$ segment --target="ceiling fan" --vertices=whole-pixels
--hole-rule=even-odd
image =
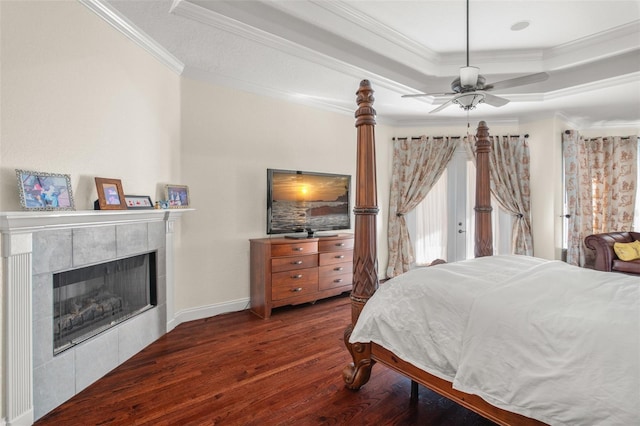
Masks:
[[[486,85],[486,80],[483,76],[479,74],[479,68],[475,67],[469,65],[469,0],[466,0],[466,66],[460,68],[460,75],[451,84],[451,88],[452,92],[442,93],[427,93],[403,95],[403,98],[430,96],[451,96],[451,99],[433,110],[429,113],[434,113],[442,110],[452,104],[456,104],[466,111],[473,109],[480,103],[484,103],[496,107],[500,107],[506,105],[510,100],[488,93],[488,91],[492,90],[508,88],[540,82],[547,80],[549,76],[546,72],[541,72],[505,80]]]

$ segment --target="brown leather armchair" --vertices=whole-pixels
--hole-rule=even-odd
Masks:
[[[585,245],[589,248],[595,251],[595,269],[603,271],[612,271],[640,275],[640,259],[631,261],[624,261],[618,258],[614,250],[613,246],[615,242],[628,243],[636,240],[640,240],[640,232],[610,232],[590,235],[585,238]]]

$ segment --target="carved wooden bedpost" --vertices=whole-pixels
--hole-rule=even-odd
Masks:
[[[355,113],[357,132],[357,151],[356,194],[354,211],[355,217],[355,237],[353,257],[353,286],[350,298],[352,307],[351,324],[344,332],[344,341],[354,361],[343,369],[343,377],[348,388],[358,389],[368,381],[373,363],[370,357],[370,344],[349,344],[349,337],[367,300],[374,294],[378,287],[377,242],[376,237],[376,219],[378,211],[377,200],[375,145],[375,116],[373,90],[368,80],[362,80],[357,94],[357,100],[358,108]]]
[[[491,214],[492,210],[491,204],[490,185],[489,156],[491,148],[489,137],[489,129],[484,121],[480,121],[478,125],[476,137],[476,192],[475,219],[475,257],[489,256],[493,255]]]

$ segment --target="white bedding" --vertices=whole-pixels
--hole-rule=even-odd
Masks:
[[[421,369],[452,382],[456,389],[479,395],[494,405],[555,425],[640,425],[640,278],[577,268],[564,263],[521,256],[493,256],[414,270],[385,283],[366,304],[351,335],[350,342],[375,342]]]
[[[438,377],[452,381],[456,372],[463,333],[467,325],[469,312],[474,299],[481,294],[502,285],[515,275],[546,261],[526,256],[492,256],[425,268],[414,269],[383,284],[365,305],[350,337],[351,342],[375,342],[392,351],[403,359]]]

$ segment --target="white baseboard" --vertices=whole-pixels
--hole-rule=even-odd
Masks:
[[[173,329],[178,325],[185,322],[206,318],[226,313],[241,311],[249,308],[250,298],[244,298],[218,304],[186,309],[177,312],[173,320],[168,322],[168,329]]]
[[[12,425],[21,426],[31,426],[34,422],[34,411],[32,405],[28,410],[17,417],[13,419],[8,419],[5,417],[0,420],[0,425],[4,426],[9,425],[14,426]]]

